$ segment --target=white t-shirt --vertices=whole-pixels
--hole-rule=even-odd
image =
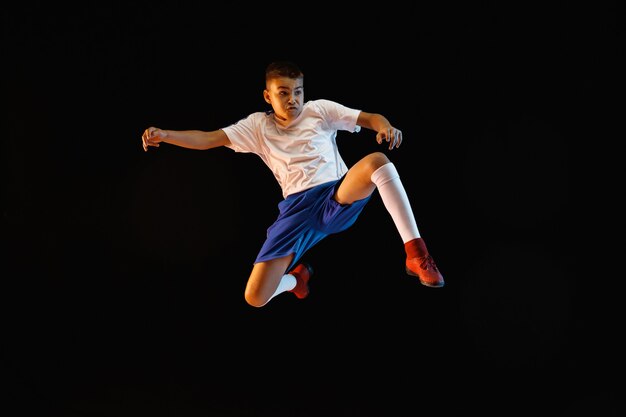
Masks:
[[[330,100],[321,99],[306,102],[300,115],[287,127],[279,125],[271,112],[256,112],[223,129],[231,142],[227,147],[237,152],[256,153],[272,171],[282,190],[283,197],[299,192],[323,183],[341,178],[349,170],[338,151],[336,140],[337,130],[357,132],[361,129],[356,123],[361,110],[352,109]]]

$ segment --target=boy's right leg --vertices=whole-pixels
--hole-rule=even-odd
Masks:
[[[289,280],[290,277],[294,277],[296,280],[296,285],[292,288],[288,290],[295,294],[297,298],[302,299],[306,298],[309,293],[309,289],[308,282],[310,278],[313,274],[313,268],[307,263],[300,263],[291,270],[288,274],[284,275],[281,282]]]
[[[253,266],[253,269],[247,283],[245,291],[245,298],[248,304],[257,307],[262,307],[277,295],[287,291],[294,293],[300,299],[308,297],[308,281],[313,273],[312,269],[308,264],[304,263],[299,264],[286,274],[285,271],[293,259],[293,254],[288,256],[257,263]]]

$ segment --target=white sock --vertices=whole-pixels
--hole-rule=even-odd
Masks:
[[[284,292],[292,290],[296,286],[297,282],[295,276],[291,274],[284,274],[279,283],[277,288],[274,293],[270,298],[270,300],[276,296]]]
[[[385,207],[390,214],[395,224],[404,243],[420,237],[420,235],[411,207],[409,200],[394,164],[390,162],[380,167],[372,173],[371,178],[372,182],[376,185]]]

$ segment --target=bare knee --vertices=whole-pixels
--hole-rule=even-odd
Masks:
[[[256,263],[247,282],[244,294],[245,301],[250,305],[256,307],[261,307],[268,303],[275,294],[280,283],[285,270],[293,257],[293,255],[281,257],[269,261]]]
[[[248,285],[245,290],[244,295],[245,300],[250,306],[257,307],[261,307],[265,305],[270,299],[264,295],[258,288],[254,288],[250,285]]]
[[[372,173],[382,166],[386,164],[390,163],[390,161],[386,154],[379,152],[374,152],[369,154],[362,159],[362,162],[366,165],[369,172]]]

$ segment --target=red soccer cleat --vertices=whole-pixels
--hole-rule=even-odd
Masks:
[[[313,274],[313,268],[307,263],[300,263],[293,269],[288,273],[294,276],[297,282],[295,287],[289,291],[295,294],[297,298],[302,299],[306,298],[309,293],[309,289],[308,282],[310,278]]]
[[[444,279],[433,259],[430,255],[423,239],[421,238],[417,238],[405,243],[405,249],[407,254],[406,263],[406,270],[407,274],[418,277],[421,283],[422,284],[429,287],[444,287]]]
[[[444,287],[444,280],[434,261],[430,255],[424,257],[410,258],[406,258],[406,270],[407,274],[418,277],[421,283],[422,284],[429,287]]]

